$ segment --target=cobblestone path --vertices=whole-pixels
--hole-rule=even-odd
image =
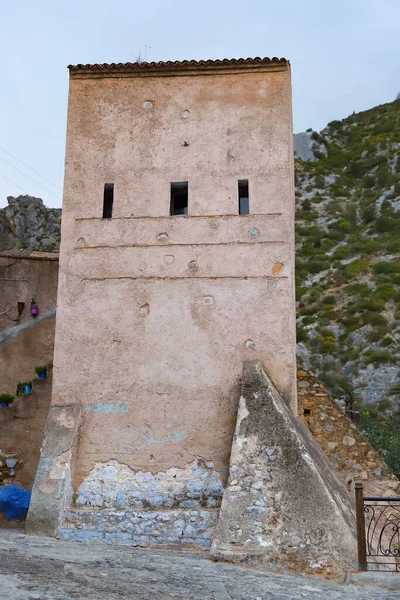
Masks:
[[[271,574],[211,561],[204,555],[162,551],[155,551],[93,544],[85,545],[79,543],[27,536],[9,530],[0,532],[0,600],[119,600],[123,599],[156,600],[180,599],[187,600],[399,600],[399,593],[351,586],[342,586],[310,580]]]

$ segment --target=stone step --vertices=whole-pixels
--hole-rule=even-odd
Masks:
[[[213,532],[219,513],[219,509],[197,509],[185,510],[181,509],[147,510],[123,510],[83,508],[81,509],[72,509],[65,514],[64,524],[59,534],[60,539],[64,539],[89,542],[94,541],[101,541],[111,544],[118,544],[143,547],[165,545],[179,546],[186,545],[195,546],[205,549],[210,549]]]

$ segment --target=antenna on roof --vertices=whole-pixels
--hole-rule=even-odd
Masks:
[[[136,60],[135,62],[141,64],[139,63],[147,62],[147,58],[148,58],[147,54],[151,52],[151,46],[145,45],[143,51],[142,47],[140,47],[139,52],[136,58]]]

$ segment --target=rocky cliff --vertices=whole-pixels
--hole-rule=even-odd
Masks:
[[[61,209],[51,208],[45,207],[41,199],[25,195],[17,197],[8,196],[8,206],[0,210],[0,249],[18,247],[31,250],[58,251],[60,242],[61,222]]]

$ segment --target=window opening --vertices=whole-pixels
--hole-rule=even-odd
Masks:
[[[171,182],[170,209],[170,216],[183,216],[188,214],[188,181],[181,182]]]
[[[239,215],[245,215],[249,214],[249,197],[248,180],[238,180],[239,206]]]
[[[113,205],[114,195],[114,184],[104,184],[103,211],[103,219],[107,219],[112,218]]]
[[[311,414],[311,410],[309,409],[304,409],[303,412],[304,415],[309,415]]]

